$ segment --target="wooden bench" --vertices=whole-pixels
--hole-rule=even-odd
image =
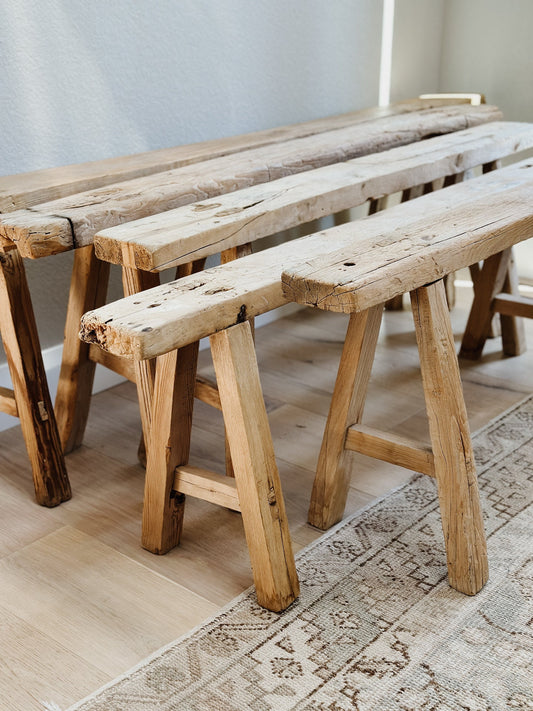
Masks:
[[[488,579],[486,550],[471,440],[442,278],[454,270],[482,261],[488,266],[505,264],[513,244],[533,236],[533,160],[526,161],[445,192],[459,200],[451,209],[443,209],[436,195],[419,199],[420,220],[407,225],[400,207],[367,224],[375,239],[352,245],[283,273],[283,289],[285,296],[299,303],[350,314],[350,322],[321,449],[309,515],[310,523],[323,529],[342,518],[350,475],[347,452],[354,451],[401,465],[434,477],[437,481],[450,585],[465,593],[474,595]],[[424,446],[363,426],[362,416],[384,301],[408,290],[411,297],[432,446]],[[394,230],[386,229],[393,212],[397,222]],[[462,204],[462,196],[470,192],[470,199]]]
[[[267,505],[269,490],[281,502],[270,437],[262,403],[250,328],[244,321],[288,302],[281,288],[281,270],[316,256],[327,257],[335,248],[347,243],[352,250],[360,237],[363,250],[396,225],[399,208],[402,228],[420,222],[420,203],[412,201],[374,217],[287,243],[202,272],[101,308],[83,317],[82,337],[117,356],[133,356],[138,361],[157,357],[143,518],[143,546],[161,554],[179,542],[183,510],[183,494],[189,494],[241,509],[249,543],[272,522]],[[190,258],[192,244],[202,251],[213,237],[211,230],[226,230],[229,236],[216,235],[216,244],[226,246],[225,239],[247,242],[252,234],[268,234],[281,221],[298,221],[299,209],[331,211],[340,187],[328,193],[330,183],[320,179],[325,167],[299,179],[286,178],[268,187],[273,189],[274,201],[250,209],[273,213],[262,215],[253,214],[243,219],[242,210],[226,210],[226,203],[250,205],[251,192],[259,192],[259,187],[217,200],[217,205],[201,202],[203,216],[211,209],[211,216],[198,221],[185,253]],[[494,126],[490,141],[474,135],[482,129],[470,130],[471,154],[464,136],[455,134],[456,146],[444,148],[446,137],[431,139],[418,148],[396,148],[381,156],[355,160],[344,177],[347,202],[366,198],[364,190],[394,185],[396,190],[450,171],[487,157],[486,150],[496,150],[496,134],[503,136],[510,125]],[[210,335],[221,403],[235,466],[236,482],[215,473],[202,471],[188,465],[189,444],[196,371],[196,341]],[[260,603],[278,609],[294,590],[292,573],[287,575],[287,555],[277,527],[263,535],[261,553],[250,551]],[[476,199],[479,189],[476,180],[426,196],[434,214],[463,209]],[[178,246],[171,259],[182,260],[178,253],[185,240],[179,240],[180,228],[184,238],[190,231],[194,206],[158,218],[175,237]],[[516,168],[515,173],[498,171],[485,178],[492,194],[498,195],[517,179],[524,180],[524,170]],[[143,242],[136,224],[126,228],[110,230],[96,239],[106,246],[116,230],[139,245]],[[286,572],[282,596],[271,577],[265,582],[257,572],[279,567]],[[516,126],[512,146],[524,145],[531,140],[531,126]],[[284,555],[273,560],[267,544],[273,535]],[[251,505],[252,512],[264,511],[263,522],[244,508]],[[154,223],[158,246],[163,235]],[[525,131],[522,143],[516,140],[520,131]],[[166,250],[163,259],[167,264],[171,253]],[[111,253],[122,254],[115,244]],[[216,224],[223,217],[223,228]],[[287,189],[293,183],[294,193]],[[123,251],[131,257],[130,248]]]
[[[37,501],[51,507],[70,497],[70,488],[61,449],[69,451],[82,442],[87,417],[95,365],[86,346],[77,340],[79,318],[86,311],[105,302],[109,266],[95,259],[91,240],[98,229],[162,211],[198,199],[359,154],[369,152],[500,118],[495,107],[462,105],[432,108],[433,102],[413,101],[231,138],[126,157],[0,178],[0,294],[1,304],[0,325],[13,382],[13,391],[0,390],[0,410],[19,416],[32,467]],[[40,258],[76,248],[68,308],[62,366],[55,406],[57,425],[52,408],[22,258]],[[126,269],[124,279],[127,293],[156,283],[155,277]]]

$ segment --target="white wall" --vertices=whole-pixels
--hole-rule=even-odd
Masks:
[[[499,105],[507,120],[533,121],[533,54],[532,50],[533,4],[531,0],[447,0],[443,33],[440,91],[479,91],[486,94],[487,101]]]
[[[426,93],[434,93],[438,91],[441,67],[441,53],[446,0],[395,0],[391,82],[391,101],[396,101]]]
[[[533,0],[447,0],[443,33],[440,91],[477,91],[485,93],[488,101],[499,106],[508,120],[533,121],[533,60],[532,41],[533,19]],[[516,246],[517,263],[520,275],[533,280],[533,246],[531,242]]]
[[[377,104],[382,7],[376,0],[146,0],[2,0],[0,31],[0,175],[130,153],[262,129]],[[61,342],[71,255],[64,255],[27,264],[43,348]],[[120,296],[117,284],[112,295]]]

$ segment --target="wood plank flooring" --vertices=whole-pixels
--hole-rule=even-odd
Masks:
[[[35,505],[29,465],[18,426],[0,434],[0,650],[0,710],[5,711],[37,711],[45,700],[68,706],[207,618],[252,582],[240,514],[188,498],[181,546],[165,556],[157,557],[139,548],[143,471],[135,458],[141,428],[134,387],[126,383],[94,397],[85,444],[66,458],[74,499],[52,510]],[[347,322],[344,316],[305,309],[257,330],[259,365],[295,549],[301,548],[321,535],[305,523],[313,476]],[[424,437],[427,429],[413,325],[410,312],[386,312],[370,388],[365,423],[412,437]],[[531,350],[518,358],[502,359],[498,339],[489,342],[481,363],[460,363],[472,430],[477,428],[533,391],[533,320],[525,323]],[[411,472],[354,454],[355,467],[346,514],[350,514],[410,478]],[[197,401],[193,435],[192,464],[224,470],[224,432],[220,413]],[[469,289],[459,289],[459,304],[452,317],[458,343],[471,297]],[[208,352],[201,352],[201,374],[213,375]]]

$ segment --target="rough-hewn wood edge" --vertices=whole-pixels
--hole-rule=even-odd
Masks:
[[[29,258],[38,258],[51,253],[55,254],[71,250],[75,247],[73,230],[70,221],[64,217],[40,213],[24,209],[0,217],[0,239],[14,244],[18,249],[22,257]]]

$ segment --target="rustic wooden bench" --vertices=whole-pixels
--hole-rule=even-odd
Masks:
[[[422,198],[418,204],[423,218],[407,226],[400,208],[366,224],[374,237],[283,272],[284,296],[300,303],[351,315],[319,459],[309,515],[310,523],[325,529],[342,518],[350,475],[347,452],[355,451],[404,466],[434,477],[437,481],[450,585],[465,593],[474,595],[488,579],[487,557],[471,441],[442,277],[454,270],[482,261],[489,270],[504,266],[515,243],[533,236],[533,160],[526,161],[445,192],[459,200],[450,210],[438,204],[439,194]],[[428,447],[362,425],[363,408],[385,299],[410,291],[432,445]],[[393,212],[397,220],[394,230],[386,229]],[[464,194],[470,193],[470,199],[461,205]]]
[[[91,240],[98,229],[165,210],[198,199],[356,155],[377,150],[500,118],[495,107],[463,105],[433,108],[432,102],[414,100],[378,109],[374,109],[241,136],[121,158],[0,178],[0,296],[2,303],[0,326],[13,382],[13,392],[3,388],[0,394],[0,410],[19,416],[32,467],[37,501],[51,507],[70,497],[70,488],[60,444],[67,452],[81,443],[86,422],[95,365],[86,346],[78,342],[76,334],[81,314],[105,302],[109,266],[95,259]],[[57,426],[46,382],[31,300],[21,257],[40,258],[76,248],[65,332],[64,353],[55,408],[58,422]],[[125,269],[126,292],[155,284],[155,276]]]
[[[325,257],[336,247],[357,244],[360,236],[362,251],[396,226],[399,212],[402,230],[420,221],[420,205],[416,200],[380,214],[378,222],[364,220],[275,247],[105,306],[83,317],[82,337],[117,356],[133,356],[139,361],[157,357],[143,519],[143,546],[161,554],[179,542],[184,500],[177,494],[190,494],[242,510],[259,600],[267,606],[280,608],[294,592],[293,574],[287,572],[286,528],[272,530],[269,494],[281,505],[281,494],[257,375],[253,343],[247,319],[287,303],[281,288],[281,269],[321,255]],[[197,221],[192,238],[190,232],[194,206],[159,217],[181,245],[172,253],[164,251],[163,262],[183,259],[178,254],[188,233],[190,241],[185,253],[190,260],[191,246],[202,251],[213,237],[218,245],[250,240],[252,234],[267,234],[278,227],[276,209],[282,224],[299,221],[299,210],[330,212],[341,189],[339,184],[329,193],[331,182],[319,180],[326,167],[300,179],[286,178],[270,186],[273,197],[245,219],[239,210],[226,210],[226,201],[236,207],[235,195],[201,203],[203,216],[211,208],[211,217]],[[397,147],[384,156],[353,160],[356,172],[343,175],[346,201],[364,199],[366,189],[395,185],[395,190],[460,168],[464,161],[492,160],[484,150],[495,150],[497,130],[503,138],[507,124],[496,125],[490,141],[470,136],[474,148],[469,158],[468,143],[455,134],[461,151],[444,150],[445,137],[429,140],[418,150]],[[237,480],[197,469],[187,464],[196,370],[196,341],[210,335],[221,400]],[[479,196],[477,180],[426,196],[433,214],[459,213]],[[524,171],[516,168],[515,173],[500,171],[484,178],[492,196],[504,192],[515,179],[524,180]],[[516,126],[512,146],[524,145],[531,140],[531,126]],[[123,229],[129,240],[134,234],[136,247],[142,240],[135,224]],[[251,205],[251,192],[260,193],[257,187],[240,193],[241,206]],[[263,572],[284,570],[281,583]],[[101,237],[104,247],[112,238],[110,229]],[[277,556],[267,549],[269,541],[274,539]],[[132,255],[132,251],[114,248],[112,253]],[[521,130],[530,135],[521,142],[516,140]],[[258,545],[257,530],[263,531],[267,530]],[[160,247],[162,233],[154,226]],[[281,520],[281,512],[276,508],[275,521]],[[254,553],[251,541],[261,547]],[[215,223],[224,217],[223,228]]]

